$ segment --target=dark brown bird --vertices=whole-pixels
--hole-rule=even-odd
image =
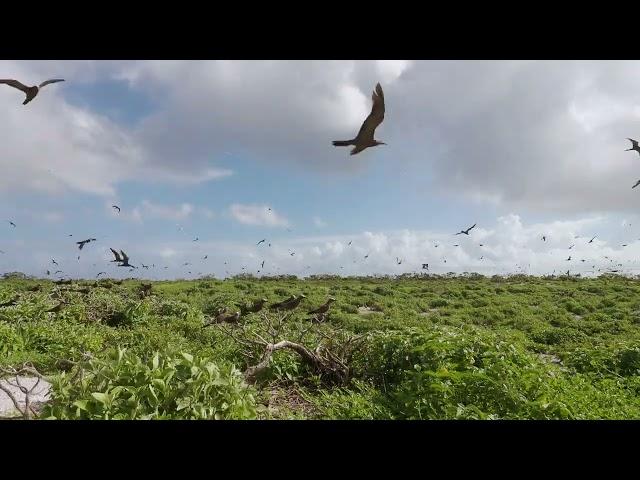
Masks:
[[[225,323],[237,322],[240,318],[241,314],[240,311],[236,311],[236,312],[232,314],[226,313],[226,307],[219,310],[216,316],[213,320],[203,325],[203,328],[219,323]]]
[[[363,123],[356,137],[352,140],[334,141],[332,142],[334,146],[355,146],[350,152],[351,155],[354,155],[369,147],[374,147],[380,145],[386,145],[386,143],[375,140],[374,135],[376,128],[384,121],[385,108],[385,104],[383,91],[381,86],[378,82],[372,95],[372,109],[370,113]]]
[[[114,254],[115,258],[114,260],[111,260],[111,262],[122,262],[123,260],[121,256],[117,251],[112,248],[110,248],[111,252]]]
[[[80,247],[77,247],[81,250],[83,249],[84,245],[93,241],[97,241],[96,240],[95,238],[90,238],[85,240],[77,242],[75,243]]]
[[[469,231],[475,228],[476,224],[474,222],[474,225],[465,230],[461,230],[461,231],[455,234],[456,235],[462,234],[469,235]]]
[[[631,151],[633,150],[637,151],[640,155],[640,147],[638,141],[628,138],[629,142],[630,140],[632,144],[632,148],[624,150],[627,151]]]
[[[5,84],[13,87],[25,93],[26,97],[22,105],[25,105],[34,99],[38,94],[40,89],[49,84],[54,83],[61,82],[65,79],[53,79],[47,80],[43,82],[37,86],[33,86],[29,87],[16,80],[12,79],[0,79],[0,84]]]
[[[310,314],[324,314],[328,312],[331,305],[335,300],[335,298],[331,297],[330,296],[326,303],[320,306],[316,309],[308,312]]]
[[[126,253],[121,250],[120,251],[122,258],[121,262],[123,262],[118,265],[118,267],[126,267],[137,268],[129,263],[129,258],[126,254]]]
[[[270,309],[275,310],[292,310],[296,308],[306,296],[302,294],[297,298],[294,294],[288,299],[278,303],[271,305]]]
[[[241,313],[243,315],[245,315],[249,313],[256,313],[262,310],[264,306],[267,302],[267,299],[263,298],[256,301],[251,305],[247,307],[246,305],[240,305]]]

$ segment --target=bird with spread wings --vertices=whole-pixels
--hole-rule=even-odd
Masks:
[[[60,82],[64,82],[64,79],[53,79],[47,80],[43,82],[39,85],[30,87],[23,84],[17,80],[13,79],[0,79],[0,84],[5,84],[15,88],[22,91],[26,96],[23,105],[25,105],[34,99],[38,94],[40,89],[49,84]]]

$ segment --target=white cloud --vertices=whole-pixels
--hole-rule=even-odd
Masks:
[[[239,222],[246,225],[277,227],[286,227],[290,225],[287,219],[281,216],[272,209],[266,205],[250,205],[234,204],[230,206],[230,213],[233,218]]]
[[[184,203],[175,206],[169,205],[163,205],[155,204],[147,200],[143,200],[140,205],[136,206],[128,216],[130,218],[134,220],[140,221],[147,218],[152,218],[168,220],[179,220],[188,218],[194,212],[194,207],[188,203]],[[126,211],[124,216],[127,216]]]

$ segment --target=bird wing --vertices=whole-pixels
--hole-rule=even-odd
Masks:
[[[49,84],[54,83],[66,81],[63,79],[50,79],[43,82],[39,85],[39,88],[41,88]]]
[[[129,257],[121,250],[120,249],[121,256],[122,254],[122,259],[123,263],[128,263]]]
[[[12,79],[0,79],[0,84],[5,84],[11,86],[24,92],[26,94],[29,88],[29,87],[16,80]]]
[[[630,140],[632,142],[633,148],[637,148],[639,145],[638,141],[634,140],[630,138],[627,139]],[[0,81],[1,84],[3,82],[1,81]]]
[[[115,260],[119,262],[123,260],[122,259],[117,251],[112,248],[109,249],[113,252],[113,253],[115,257]]]
[[[384,120],[385,109],[384,96],[382,88],[378,82],[372,95],[373,106],[370,113],[363,123],[356,137],[356,143],[359,143],[365,139],[373,140],[375,130]]]
[[[468,228],[468,232],[469,231],[477,226],[476,225],[474,222],[474,225]]]

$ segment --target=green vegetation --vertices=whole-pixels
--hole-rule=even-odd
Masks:
[[[508,277],[471,277],[430,277],[391,279],[318,277],[306,280],[239,277],[223,281],[213,279],[177,282],[154,282],[150,296],[140,295],[141,282],[75,282],[70,286],[12,276],[0,281],[0,305],[18,297],[14,305],[0,307],[0,366],[8,367],[30,362],[53,383],[52,399],[40,418],[239,419],[633,419],[640,418],[640,283],[633,279],[609,276],[596,279]],[[251,313],[232,324],[205,326],[223,306],[232,311],[263,297],[273,303],[293,295],[305,294],[307,299],[287,318],[272,312]],[[309,354],[289,348],[275,349],[268,364],[251,376],[246,373],[265,359],[266,345],[285,340],[304,346]],[[307,311],[324,303],[330,295],[336,299],[324,321],[312,324]],[[61,311],[48,312],[62,301]]]

